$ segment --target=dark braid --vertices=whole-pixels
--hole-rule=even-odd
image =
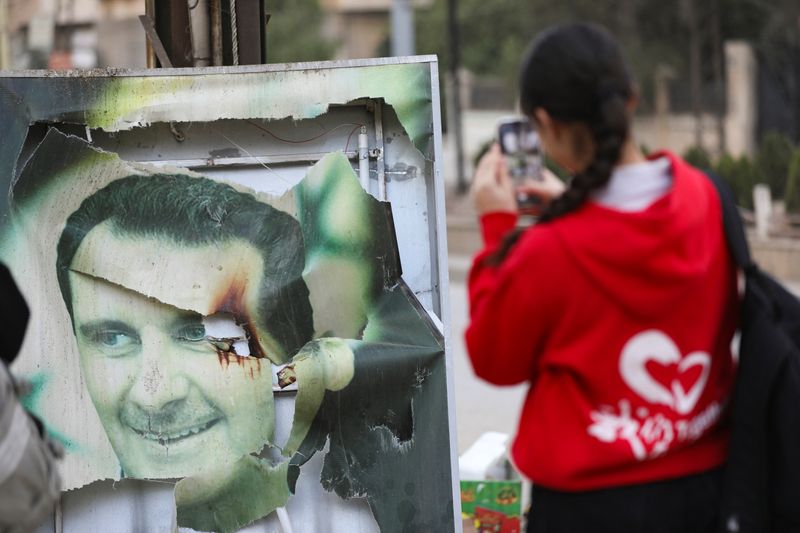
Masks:
[[[583,204],[592,192],[604,186],[608,183],[613,169],[620,157],[622,147],[628,133],[627,111],[625,107],[626,101],[622,95],[615,95],[602,103],[601,111],[597,120],[589,124],[595,146],[595,154],[594,158],[587,168],[572,179],[568,188],[560,197],[553,199],[539,218],[539,222],[547,222],[577,209]]]
[[[553,199],[539,218],[539,222],[548,222],[580,208],[593,192],[607,184],[613,169],[620,157],[622,147],[629,133],[629,119],[626,105],[632,94],[632,78],[619,46],[611,35],[603,28],[593,24],[577,23],[551,29],[535,40],[522,66],[520,80],[520,100],[522,111],[530,117],[538,107],[544,109],[553,119],[568,123],[582,123],[588,125],[594,145],[594,158],[584,171],[573,177],[568,188],[560,197]],[[516,228],[505,236],[497,251],[486,258],[486,265],[497,265],[505,258],[524,232],[523,228]]]

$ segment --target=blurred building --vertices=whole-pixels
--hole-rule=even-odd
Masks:
[[[5,0],[7,8],[8,40],[10,53],[9,64],[4,68],[49,68],[56,69],[110,67],[140,68],[145,66],[145,39],[144,32],[137,17],[144,12],[144,0]]]
[[[339,43],[335,59],[364,58],[389,55],[390,22],[393,0],[320,0],[320,6],[327,13],[325,30],[326,36]],[[430,7],[432,0],[408,0],[414,8]]]
[[[56,69],[105,67],[142,68],[146,66],[146,37],[138,17],[145,13],[145,0],[0,0],[0,28],[6,27],[4,38],[0,38],[0,49],[6,41],[8,53],[5,62],[0,56],[0,67],[14,69],[37,68],[51,68]],[[335,55],[336,59],[360,58],[388,55],[389,47],[391,15],[393,0],[319,0],[320,6],[326,14],[324,34],[339,45]],[[410,3],[413,8],[429,7],[433,0],[398,0]],[[277,17],[270,24],[281,23]]]

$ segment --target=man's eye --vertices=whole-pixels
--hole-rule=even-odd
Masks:
[[[134,346],[138,343],[138,339],[126,332],[122,331],[109,330],[107,331],[99,331],[90,335],[90,341],[104,351],[111,354],[125,352]]]
[[[95,342],[108,347],[120,347],[133,342],[130,336],[123,332],[100,332],[96,337]]]
[[[205,326],[201,323],[199,324],[193,324],[184,326],[178,329],[175,336],[179,339],[194,342],[205,340],[206,335]]]

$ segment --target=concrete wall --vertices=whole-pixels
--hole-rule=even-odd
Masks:
[[[145,15],[145,2],[142,0],[121,0],[107,1],[101,2],[102,14],[102,19],[107,20],[118,20],[135,19],[140,15]]]
[[[728,150],[730,154],[753,156],[756,144],[757,110],[757,80],[758,76],[756,59],[751,45],[743,41],[732,41],[725,44],[725,51],[728,113],[726,119],[726,130]]]
[[[367,58],[378,56],[380,47],[390,38],[390,16],[393,0],[320,0],[320,5],[327,15],[324,31],[325,36],[339,42],[339,47],[335,54],[335,59]],[[432,0],[410,0],[411,5],[416,9],[425,8],[432,4]]]
[[[40,9],[40,4],[39,0],[8,0],[8,19],[9,31],[13,33],[17,31],[28,23],[32,17],[38,13]]]
[[[698,122],[693,114],[681,114],[647,115],[636,116],[633,123],[633,132],[638,142],[651,150],[667,149],[679,154],[683,153],[689,148],[695,145],[695,129]],[[719,141],[716,126],[716,117],[705,113],[701,117],[702,141],[704,147],[714,152],[718,151]]]
[[[54,0],[10,0],[8,13],[11,30],[10,40],[12,52],[10,68],[86,68],[97,67],[142,68],[146,67],[145,44],[145,35],[137,16],[144,13],[144,0],[74,0],[66,2]]]
[[[757,104],[757,66],[751,45],[740,40],[725,43],[727,102],[727,110],[724,120],[726,151],[735,156],[752,155],[756,145]],[[672,113],[666,88],[670,75],[668,68],[663,68],[656,77],[656,113],[635,116],[632,128],[637,141],[651,150],[668,149],[680,155],[695,144],[695,130],[699,121],[690,113]],[[497,120],[501,117],[517,113],[514,109],[486,110],[465,109],[463,116],[465,171],[471,177],[473,159],[482,145],[494,137]],[[699,118],[703,147],[713,155],[719,155],[721,149],[716,116],[706,113]],[[453,141],[448,134],[444,139],[446,151],[446,178],[449,184],[455,183],[455,167]],[[461,99],[468,108],[471,93],[470,85],[475,79],[473,75],[467,73],[461,76]],[[448,82],[446,91],[452,86]]]
[[[325,35],[339,42],[339,47],[336,52],[335,59],[367,58],[376,56],[378,48],[388,39],[389,18],[388,13],[379,11],[371,12],[366,11],[362,12],[334,13],[329,14],[329,20],[325,29]]]
[[[800,241],[788,238],[771,238],[767,240],[757,240],[754,235],[749,235],[749,239],[753,256],[762,269],[772,274],[776,277],[784,281],[795,284],[800,284]]]
[[[391,10],[392,4],[394,0],[320,0],[320,4],[326,11],[343,13],[346,12],[357,12],[380,11],[385,13]],[[432,4],[432,0],[411,0],[411,4],[416,8],[421,8],[428,7]]]
[[[751,45],[742,41],[725,42],[726,80],[726,113],[723,119],[725,134],[725,144],[724,151],[735,156],[747,155],[752,157],[756,144],[757,106],[757,66]],[[666,85],[671,77],[666,69],[662,69],[656,76],[656,112],[650,115],[636,116],[634,124],[634,131],[638,141],[651,149],[665,148],[680,154],[696,144],[696,130],[699,126],[702,145],[711,155],[720,155],[723,151],[718,133],[717,117],[706,112],[697,119],[692,113],[671,113]]]
[[[121,18],[102,21],[95,26],[97,37],[97,44],[98,66],[105,67],[146,68],[146,35],[138,18]],[[126,46],[119,46],[119,42],[124,42]]]

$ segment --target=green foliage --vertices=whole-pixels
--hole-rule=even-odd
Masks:
[[[738,159],[734,158],[728,154],[724,154],[718,161],[714,171],[727,182],[734,194],[738,205],[749,209],[753,209],[753,187],[758,181],[758,173],[750,159],[744,156]]]
[[[785,136],[776,132],[769,132],[764,137],[755,159],[755,163],[762,181],[770,187],[773,198],[779,199],[784,197],[790,162],[794,148],[791,141]]]
[[[481,76],[505,78],[509,83],[514,83],[521,58],[525,47],[539,25],[531,22],[537,20],[532,11],[532,3],[515,0],[459,0],[458,5],[458,17],[460,33],[460,57],[462,66]],[[415,17],[416,27],[416,51],[420,54],[437,54],[444,70],[450,62],[447,21],[447,0],[434,0],[430,8],[418,10]]]
[[[708,153],[701,147],[694,146],[687,150],[683,156],[683,159],[690,164],[695,167],[703,170],[712,168],[711,159]]]
[[[794,152],[789,167],[788,176],[785,194],[786,211],[791,212],[800,213],[800,148],[797,148]]]
[[[267,49],[268,62],[273,63],[308,61],[318,61],[332,59],[336,44],[322,36],[321,30],[324,14],[319,5],[318,0],[272,0],[269,4],[269,11],[272,15],[267,31],[268,44]]]
[[[688,41],[685,37],[686,31],[674,4],[657,0],[615,0],[611,9],[607,2],[592,0],[572,0],[568,2],[554,2],[550,0],[458,0],[458,19],[460,27],[460,53],[462,66],[478,75],[505,79],[515,87],[519,64],[529,43],[538,32],[551,25],[580,20],[600,23],[616,34],[627,51],[636,77],[648,86],[655,68],[659,63],[668,63],[681,69],[688,54]],[[433,0],[430,8],[418,10],[416,16],[417,53],[436,53],[443,65],[449,65],[447,0]]]
[[[542,29],[554,24],[580,20],[599,23],[610,29],[622,43],[642,92],[642,108],[652,105],[654,72],[659,65],[669,65],[676,74],[676,80],[688,80],[690,49],[689,26],[685,10],[680,7],[681,2],[656,0],[572,0],[568,1],[532,0],[458,0],[461,66],[482,77],[492,77],[506,80],[510,87],[516,87],[517,71],[523,54],[531,39]],[[800,4],[797,0],[718,0],[720,42],[736,39],[750,40],[778,72],[792,73],[791,43],[795,43]],[[447,0],[433,0],[428,9],[418,9],[415,16],[418,53],[437,54],[444,70],[449,64],[447,13]],[[705,82],[711,81],[713,68],[711,54],[713,34],[710,27],[714,12],[714,2],[693,2],[695,14],[703,36],[703,77]]]

